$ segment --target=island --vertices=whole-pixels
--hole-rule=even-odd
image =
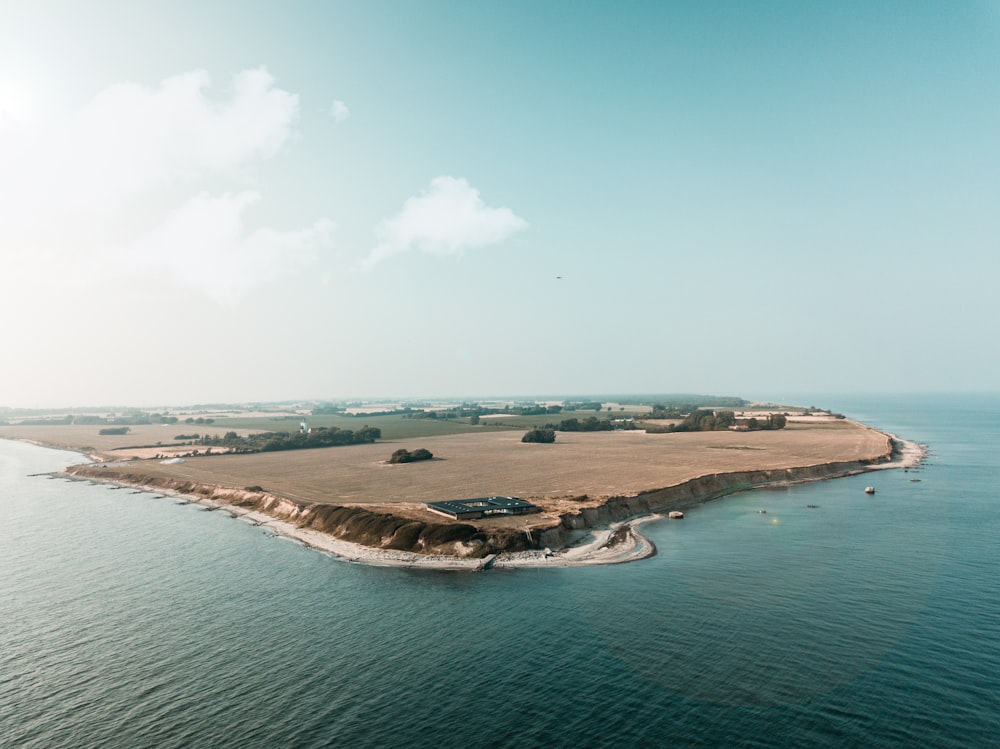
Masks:
[[[207,410],[212,415],[120,413],[95,424],[93,414],[55,419],[6,417],[0,436],[87,452],[92,462],[67,468],[66,478],[125,485],[202,502],[344,559],[371,564],[468,569],[496,567],[601,564],[631,561],[655,554],[655,547],[638,529],[643,522],[678,517],[697,504],[753,488],[832,478],[920,462],[922,447],[818,408],[710,400],[691,404],[546,402],[515,405],[365,405],[356,407],[289,406],[263,411],[241,408]],[[522,439],[531,429],[553,433],[552,440]],[[424,460],[398,460],[413,453]]]

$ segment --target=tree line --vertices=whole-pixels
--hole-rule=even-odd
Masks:
[[[745,426],[751,431],[783,429],[787,423],[786,415],[779,413],[771,413],[763,420],[753,417],[746,419],[737,419],[734,412],[729,410],[696,410],[687,414],[680,423],[663,426],[646,426],[646,431],[652,433],[660,433],[726,430],[732,427]]]
[[[762,420],[755,417],[747,419],[737,419],[734,411],[697,409],[684,414],[680,422],[663,425],[640,423],[630,420],[599,419],[593,416],[582,419],[574,417],[562,420],[557,424],[553,423],[545,424],[541,428],[529,431],[522,440],[526,442],[554,442],[554,432],[585,432],[644,429],[649,433],[663,433],[707,431],[719,431],[743,425],[750,431],[783,429],[787,423],[786,415],[779,413],[772,413]],[[553,433],[552,440],[539,438],[541,434]]]
[[[209,447],[226,447],[230,452],[249,453],[314,448],[372,443],[381,438],[381,429],[365,425],[362,429],[354,430],[320,427],[311,429],[308,433],[272,432],[252,434],[242,437],[235,432],[228,432],[220,437],[216,435],[206,435],[200,438],[198,444]]]

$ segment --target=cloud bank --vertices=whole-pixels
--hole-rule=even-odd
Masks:
[[[151,265],[166,269],[173,281],[204,292],[220,293],[230,298],[299,264],[329,238],[332,223],[322,218],[308,229],[283,233],[268,229],[244,230],[243,213],[262,198],[255,192],[208,194],[205,186],[236,179],[245,184],[252,165],[277,156],[292,137],[299,112],[298,96],[277,87],[267,69],[260,68],[237,73],[225,98],[211,99],[209,74],[199,70],[167,78],[154,88],[123,82],[103,90],[74,115],[62,121],[4,131],[0,144],[0,209],[4,226],[0,238],[0,257],[17,264],[20,275],[49,279],[61,269],[66,275],[100,274],[102,264],[114,263],[116,275],[147,273]]]
[[[163,269],[176,283],[199,291],[220,302],[232,303],[263,279],[272,278],[311,263],[321,248],[329,244],[334,226],[328,219],[320,219],[312,227],[299,231],[282,233],[266,228],[250,231],[245,227],[244,212],[261,198],[253,190],[234,194],[229,193],[218,196],[202,193],[172,211],[159,226],[128,248],[127,254],[146,263],[153,270]]]
[[[407,199],[399,213],[380,222],[375,229],[377,245],[361,263],[361,269],[370,270],[386,258],[413,250],[439,256],[459,255],[466,250],[499,243],[526,229],[529,224],[506,207],[494,208],[487,206],[481,198],[479,192],[464,179],[447,176],[440,176],[433,179],[426,190],[418,196]]]
[[[339,99],[334,101],[330,108],[330,112],[335,124],[339,124],[346,120],[350,115],[350,111],[347,105]]]

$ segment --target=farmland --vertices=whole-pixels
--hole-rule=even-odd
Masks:
[[[850,421],[831,419],[793,421],[781,431],[741,433],[726,431],[650,435],[638,430],[591,433],[559,433],[554,445],[522,444],[519,431],[480,428],[478,432],[392,439],[372,444],[278,453],[234,454],[192,458],[181,464],[165,465],[152,460],[108,465],[108,478],[117,473],[140,473],[234,487],[261,486],[267,491],[299,501],[391,507],[392,511],[417,511],[420,502],[501,494],[531,499],[553,513],[613,496],[629,495],[673,485],[696,476],[735,471],[782,469],[838,461],[865,460],[885,453],[888,444],[885,435]],[[419,463],[391,465],[386,461],[398,448],[431,450],[436,459]]]
[[[234,430],[240,436],[262,432],[297,432],[303,420],[312,428],[322,427],[356,431],[367,425],[380,429],[383,440],[403,440],[461,434],[478,434],[516,431],[519,437],[522,431],[560,420],[560,415],[504,415],[498,418],[483,418],[479,425],[470,424],[470,418],[417,418],[399,413],[358,415],[336,414],[306,415],[299,413],[227,413],[212,412],[212,424],[184,423],[132,425],[124,435],[101,435],[101,425],[52,423],[43,425],[0,425],[0,438],[24,439],[48,445],[98,454],[105,459],[142,459],[187,453],[196,448],[187,440],[176,439],[179,435],[222,436]],[[614,417],[619,417],[624,412],[615,410]],[[595,412],[577,412],[582,415]]]

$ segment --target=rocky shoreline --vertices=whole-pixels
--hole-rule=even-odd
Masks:
[[[917,465],[924,455],[923,447],[887,434],[885,452],[870,459],[828,463],[794,468],[707,474],[674,485],[629,496],[610,497],[598,506],[561,514],[550,527],[533,531],[530,535],[517,528],[479,528],[465,523],[425,522],[355,506],[342,506],[296,501],[256,488],[241,489],[132,472],[108,474],[99,464],[76,465],[65,470],[70,477],[127,486],[185,498],[225,511],[317,549],[350,561],[375,565],[459,569],[591,565],[632,561],[654,555],[656,547],[637,529],[641,523],[663,518],[667,512],[687,509],[733,493],[757,488],[836,478],[874,470]]]

